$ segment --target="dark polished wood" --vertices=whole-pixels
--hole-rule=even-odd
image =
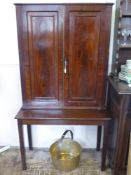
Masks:
[[[55,125],[53,124],[60,125],[85,125],[97,125],[102,127],[103,125],[104,129],[104,137],[102,147],[102,153],[101,170],[104,171],[106,167],[106,158],[108,147],[108,134],[109,126],[111,118],[109,114],[104,110],[92,110],[86,109],[88,110],[68,110],[58,109],[38,110],[32,110],[26,109],[28,110],[20,110],[16,117],[16,118],[18,121],[19,125],[21,125],[21,128],[25,123],[28,127],[29,134],[28,132],[29,140],[29,148],[32,149],[32,142],[30,132],[30,125],[44,125],[42,124],[51,125]],[[21,129],[19,132],[21,148],[22,160],[23,169],[27,169],[26,168],[25,151],[23,139],[23,134]],[[24,155],[23,153],[24,151]]]
[[[25,150],[24,141],[23,127],[22,122],[21,124],[21,120],[18,120],[18,128],[19,134],[20,148],[21,153],[22,167],[23,170],[27,169],[26,160]]]
[[[130,37],[127,37],[126,41],[126,45],[124,42],[124,38],[122,33],[123,29],[127,29],[127,32],[131,26],[131,1],[119,0],[121,1],[117,1],[116,20],[115,18],[116,23],[115,32],[116,34],[114,42],[114,53],[112,65],[112,72],[116,77],[116,79],[112,78],[109,79],[109,89],[110,87],[108,99],[109,103],[108,106],[109,110],[112,115],[111,129],[110,134],[110,155],[109,153],[110,159],[110,163],[112,166],[114,170],[113,171],[113,175],[126,175],[127,159],[128,150],[129,142],[129,135],[131,128],[131,89],[127,84],[123,82],[118,80],[117,76],[121,69],[121,65],[125,64],[127,59],[131,59],[131,46]]]
[[[131,128],[131,110],[130,112],[131,106],[131,90],[126,83],[122,82],[115,78],[109,78],[109,92],[108,105],[108,109],[112,117],[111,125],[110,130],[109,152],[109,154],[110,164],[113,170],[113,175],[120,175],[121,173],[121,171],[124,175],[126,174],[127,160],[128,149],[129,141],[129,136]]]
[[[108,141],[109,129],[109,122],[105,122],[104,125],[104,130],[103,134],[104,132],[103,141],[102,154],[101,166],[101,170],[104,171],[106,167],[105,168],[106,154],[107,156],[108,143],[109,139]]]
[[[32,142],[32,138],[31,125],[27,125],[27,130],[28,138],[29,146],[29,150],[33,150]]]
[[[112,4],[89,4],[85,5],[75,4],[68,4],[64,5],[62,4],[46,5],[40,4],[33,5],[29,4],[25,5],[21,5],[17,4],[17,21],[18,31],[19,49],[20,65],[22,85],[23,107],[24,109],[45,108],[93,108],[105,109],[106,80],[109,48],[110,31],[111,11]],[[66,66],[66,73],[64,73],[64,69]]]
[[[79,124],[86,125],[86,121],[88,124],[89,125],[103,125],[107,120],[107,122],[110,121],[111,118],[109,114],[104,110],[83,110],[73,110],[53,109],[50,109],[46,110],[20,110],[16,117],[16,119],[21,120],[22,124],[29,124],[27,125],[34,124],[50,124],[48,125],[55,124],[60,125],[64,124],[79,125]]]
[[[28,12],[27,15],[28,28],[29,46],[29,52],[30,70],[31,80],[32,100],[40,100],[44,101],[51,100],[59,100],[58,87],[59,82],[58,81],[58,71],[59,73],[58,64],[59,60],[58,49],[59,27],[58,22],[59,24],[59,12],[37,12],[33,11],[35,12]]]
[[[98,5],[97,10],[93,10],[90,6],[90,12],[85,5],[84,9],[80,6],[67,6],[66,10],[65,23],[65,47],[66,45],[65,52],[65,58],[67,61],[67,72],[65,75],[64,83],[65,83],[64,89],[65,91],[65,105],[70,106],[82,106],[98,108],[105,108],[105,97],[106,87],[105,89],[106,84],[105,77],[106,73],[107,59],[105,59],[107,55],[107,51],[104,46],[109,42],[106,43],[106,39],[109,40],[108,36],[109,32],[107,31],[110,27],[110,23],[106,23],[106,19],[108,22],[110,17],[107,15],[110,14],[110,10],[112,10],[107,7],[102,9]],[[105,27],[101,27],[104,25]]]
[[[97,131],[97,143],[96,150],[99,151],[100,151],[101,145],[101,141],[102,127],[99,125],[98,124]]]
[[[104,126],[104,137],[102,151],[102,158],[101,169],[105,170],[105,162],[108,145],[108,127],[111,117],[106,110],[106,99],[107,83],[106,79],[109,49],[110,31],[111,17],[112,3],[106,4],[16,4],[19,51],[21,79],[23,103],[22,107],[16,117],[20,126],[19,128],[20,146],[21,152],[23,169],[26,169],[25,151],[23,139],[22,126],[27,125],[29,144],[29,148],[32,149],[31,125],[68,125],[96,125],[100,127]],[[97,140],[100,148],[100,139],[101,131],[100,128]]]
[[[23,108],[46,108],[53,107],[57,108],[62,106],[62,102],[63,96],[62,92],[63,80],[62,81],[63,75],[63,22],[64,24],[63,17],[63,6],[57,5],[38,5],[34,6],[30,5],[17,5],[16,11],[17,13],[17,23],[18,33],[19,49],[20,65],[22,85]]]

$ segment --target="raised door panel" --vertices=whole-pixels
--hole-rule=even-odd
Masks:
[[[55,12],[36,12],[32,13],[28,13],[28,21],[29,37],[30,61],[31,73],[32,93],[33,98],[38,99],[52,100],[56,100],[59,98],[58,95],[58,30],[57,28],[58,24],[57,13]]]
[[[100,24],[100,19],[98,15],[98,17],[87,13],[76,12],[75,14],[74,12],[70,14],[70,25],[71,31],[69,34],[69,53],[70,57],[69,64],[69,92],[70,100],[79,100],[77,101],[86,100],[95,100],[96,94],[96,81],[97,77],[98,53],[99,36]]]
[[[66,29],[67,33],[65,34],[66,52],[65,50],[66,71],[64,75],[64,80],[65,88],[64,93],[65,101],[65,105],[69,106],[96,107],[100,107],[102,99],[103,83],[105,75],[105,53],[104,49],[105,45],[105,26],[102,26],[103,22],[102,17],[103,13],[99,12],[99,10],[94,11],[82,10],[80,8],[73,10],[69,9],[68,14],[66,17]],[[105,94],[103,91],[103,97]]]

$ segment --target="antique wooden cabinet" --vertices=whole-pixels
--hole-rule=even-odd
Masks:
[[[24,143],[22,127],[25,123],[28,127],[29,145],[32,150],[30,125],[35,124],[67,124],[98,125],[100,130],[100,125],[104,125],[104,136],[102,156],[102,164],[101,166],[104,171],[105,167],[105,160],[107,148],[108,129],[108,125],[111,118],[106,111],[106,81],[108,65],[109,42],[110,38],[110,29],[112,4],[16,4],[19,49],[20,65],[22,88],[23,105],[16,117],[18,121],[19,134],[23,167],[26,170]],[[99,146],[100,148],[100,140],[98,137]]]
[[[113,169],[113,175],[126,175],[128,153],[129,147],[129,136],[131,128],[131,88],[129,87],[128,87],[127,83],[118,79],[118,73],[119,73],[121,69],[121,65],[125,64],[127,59],[131,59],[131,40],[130,36],[131,28],[131,1],[120,0],[119,2],[118,0],[118,5],[116,13],[116,29],[115,27],[116,33],[116,40],[114,40],[114,59],[112,63],[112,72],[114,75],[109,78],[109,89],[108,108],[111,114],[112,118],[111,127],[110,131],[109,152],[110,164],[112,165]]]
[[[111,4],[82,4],[84,5],[76,4],[64,5],[53,4],[55,5],[29,4],[27,5],[17,4],[17,20],[18,28],[19,50],[22,86],[23,104],[22,108],[26,109],[37,108],[76,108],[90,108],[101,109],[105,108],[106,78],[108,59],[108,53],[110,33]]]
[[[110,128],[109,147],[109,160],[111,166],[113,170],[113,175],[126,175],[127,162],[129,145],[129,136],[131,128],[131,89],[126,83],[119,81],[119,78],[109,77],[109,88],[108,105],[108,109],[112,117]]]

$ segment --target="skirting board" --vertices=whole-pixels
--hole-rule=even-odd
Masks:
[[[0,149],[0,153],[1,153],[9,149],[10,149],[10,145],[6,145],[8,146],[5,146],[1,148]]]

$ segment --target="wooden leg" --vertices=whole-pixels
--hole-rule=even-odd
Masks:
[[[19,134],[20,148],[21,155],[22,165],[22,169],[25,170],[27,169],[26,162],[25,149],[24,142],[23,129],[23,125],[18,119],[18,130]]]
[[[102,152],[101,165],[101,171],[104,171],[106,167],[105,163],[106,165],[106,158],[108,146],[108,142],[109,128],[109,122],[105,122],[104,126],[104,130],[103,135],[104,133],[103,140],[103,145]]]
[[[99,151],[100,151],[101,142],[101,138],[102,126],[100,124],[97,128],[97,145],[96,150]]]
[[[31,125],[27,125],[27,129],[28,137],[29,146],[29,150],[33,150],[32,143],[32,138],[31,129]]]

